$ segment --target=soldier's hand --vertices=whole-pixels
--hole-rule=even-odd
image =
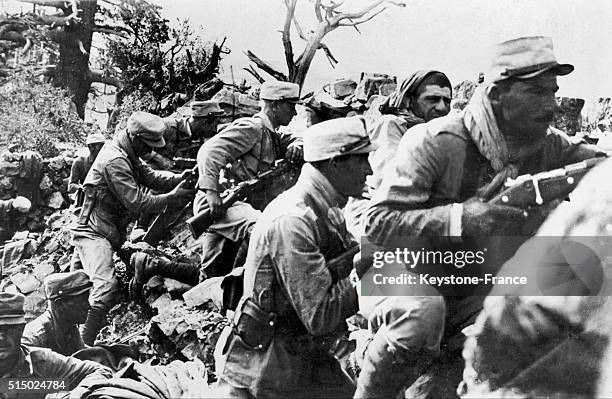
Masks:
[[[212,220],[216,220],[220,219],[223,215],[222,202],[220,195],[217,191],[213,190],[206,190],[206,198],[211,214]]]
[[[293,143],[288,146],[285,156],[286,159],[293,163],[298,163],[303,161],[303,147],[300,145]]]
[[[31,203],[30,200],[22,196],[18,196],[13,200],[12,205],[13,209],[14,209],[20,212],[24,213],[29,211],[31,207]]]
[[[181,174],[181,180],[188,180],[195,176],[195,173],[190,169],[186,170],[184,170]]]
[[[512,206],[492,204],[483,202],[480,198],[473,197],[463,203],[462,225],[463,233],[467,236],[487,236],[497,234],[511,235],[519,232],[522,224],[528,215],[524,210]]]
[[[170,193],[172,198],[179,206],[183,206],[193,199],[195,194],[196,190],[190,187],[188,181],[182,180]]]

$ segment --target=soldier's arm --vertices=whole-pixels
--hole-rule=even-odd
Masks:
[[[206,142],[201,148],[198,154],[198,169],[199,173],[198,188],[204,190],[219,190],[218,184],[220,171],[229,163],[232,163],[241,156],[247,153],[254,147],[257,142],[261,141],[261,128],[250,121],[240,121],[235,123]]]
[[[430,205],[432,188],[446,166],[447,158],[455,155],[444,153],[447,149],[441,149],[439,143],[419,137],[409,131],[404,136],[400,143],[397,154],[385,168],[381,185],[375,192],[365,218],[365,231],[369,240],[378,245],[387,245],[394,239],[403,236],[421,235],[436,236],[450,236],[451,210],[452,204],[435,206]],[[418,134],[424,134],[423,130]]]
[[[282,150],[281,152],[284,154],[290,146],[294,146],[303,147],[303,141],[302,137],[297,136],[287,133],[276,133],[280,135],[279,136]]]
[[[127,208],[132,214],[149,213],[156,213],[162,211],[167,204],[171,202],[171,196],[167,194],[154,195],[138,185],[127,161],[119,157],[108,162],[104,169],[104,176],[109,188],[126,209]]]
[[[81,185],[85,178],[85,176],[82,176],[81,173],[83,163],[83,159],[81,157],[77,157],[74,161],[71,167],[71,171],[69,179],[68,193],[72,193],[76,192]]]
[[[65,390],[86,390],[87,387],[102,380],[112,378],[112,371],[108,368],[96,362],[68,357],[63,356],[48,349],[41,349],[35,348],[30,353],[35,376],[39,378],[45,378],[61,380],[65,383]]]
[[[356,291],[352,286],[348,277],[333,283],[331,273],[326,266],[326,262],[314,239],[311,229],[303,219],[295,216],[278,218],[272,225],[268,235],[269,254],[276,264],[283,290],[303,324],[312,335],[319,336],[329,333],[337,329],[339,325],[358,310]]]
[[[547,136],[547,154],[551,159],[552,166],[549,168],[552,169],[562,167],[566,165],[579,162],[591,158],[601,156],[606,156],[605,152],[595,145],[588,144],[583,140],[578,140],[571,138],[561,131],[557,129],[553,129],[553,134]]]

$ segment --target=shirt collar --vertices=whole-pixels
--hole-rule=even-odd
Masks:
[[[253,116],[262,119],[264,126],[265,127],[269,130],[274,132],[277,130],[273,127],[272,123],[266,114],[262,111],[260,111]]]

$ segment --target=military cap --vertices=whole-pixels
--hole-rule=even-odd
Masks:
[[[203,117],[219,115],[223,115],[224,111],[219,107],[219,103],[215,101],[193,101],[190,106],[192,115],[192,117]]]
[[[278,81],[266,81],[261,85],[260,94],[260,99],[267,100],[280,100],[289,102],[300,103],[299,94],[300,90],[299,85],[294,83]]]
[[[486,77],[487,81],[491,83],[497,82],[512,77],[520,79],[527,79],[532,78],[544,72],[549,71],[561,76],[569,74],[574,70],[574,66],[570,64],[560,64],[557,60],[554,53],[552,40],[550,37],[536,36],[534,37],[524,37],[503,42],[495,46],[493,59]]]
[[[15,294],[4,292],[0,292],[0,325],[26,324],[24,308],[24,296],[20,294]]]
[[[76,271],[64,273],[55,273],[46,277],[44,281],[44,287],[46,296],[48,300],[69,296],[75,296],[87,292],[93,285],[88,276],[83,270],[77,270]]]
[[[361,116],[334,119],[322,122],[312,126],[305,131],[303,139],[304,143],[304,161],[309,162],[320,161],[343,155],[368,153],[375,150],[377,146],[371,142],[367,133],[365,119]]]
[[[160,148],[165,146],[165,142],[163,136],[166,126],[162,118],[156,115],[141,111],[135,111],[129,118],[127,122],[127,131],[135,137],[138,137],[148,145],[154,148]]]
[[[89,145],[99,143],[104,143],[106,139],[105,138],[101,133],[93,133],[89,135],[88,135],[86,139],[86,145]]]

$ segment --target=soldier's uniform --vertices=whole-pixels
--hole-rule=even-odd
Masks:
[[[63,381],[63,387],[60,391],[72,391],[76,398],[79,392],[97,381],[112,378],[112,371],[97,363],[90,361],[84,361],[64,356],[45,348],[30,348],[23,346],[15,347],[17,360],[12,368],[0,376],[0,379],[27,378],[51,379],[59,382]],[[6,327],[11,327],[25,324],[24,309],[23,310],[24,296],[6,293],[0,293],[0,335],[6,333],[1,330]],[[34,399],[46,397],[46,392],[28,393],[17,390],[8,390],[0,393],[0,398],[15,399]],[[1,345],[6,345],[3,341]]]
[[[194,214],[198,214],[207,207],[205,190],[223,191],[219,183],[220,172],[228,164],[233,164],[228,178],[233,179],[236,183],[254,178],[259,174],[274,168],[276,160],[283,158],[289,145],[300,145],[302,141],[290,135],[277,132],[265,114],[261,112],[252,117],[239,119],[201,146],[197,156],[199,174],[198,189],[193,208]],[[232,264],[224,264],[221,259],[223,249],[232,243],[240,244],[246,237],[265,207],[273,197],[264,194],[260,198],[249,198],[249,203],[238,201],[231,206],[222,218],[214,223],[202,237],[202,269],[201,280],[210,277],[224,275],[230,271]],[[294,102],[298,100],[298,88],[295,84],[295,90],[270,99]],[[262,98],[266,98],[266,92],[262,92]]]
[[[354,388],[342,374],[338,363],[329,352],[330,348],[323,344],[330,335],[346,327],[345,319],[357,311],[357,294],[348,277],[336,278],[326,264],[353,244],[341,211],[347,200],[317,168],[306,163],[296,185],[271,202],[254,228],[245,267],[244,296],[238,305],[232,326],[225,329],[216,349],[217,369],[222,381],[220,385],[229,391],[221,393],[235,397],[297,398],[302,397],[350,397]],[[369,142],[364,124],[359,117],[323,122],[310,128],[305,137],[305,160],[319,161],[347,154],[364,154],[375,148]]]
[[[72,323],[68,324],[61,321],[62,315],[58,315],[53,312],[51,302],[46,311],[34,320],[28,323],[25,328],[22,340],[23,345],[47,348],[63,355],[68,356],[85,347],[77,325]],[[81,270],[68,273],[55,273],[45,278],[44,284],[46,296],[49,302],[79,295],[88,292],[91,288],[92,284],[85,272]]]

